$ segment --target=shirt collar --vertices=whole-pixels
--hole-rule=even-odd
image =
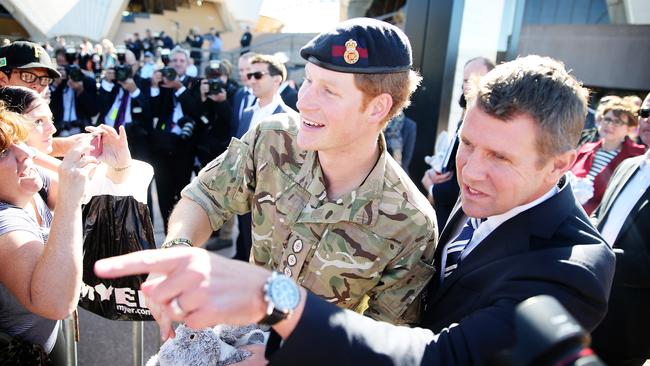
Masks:
[[[551,189],[541,196],[533,201],[523,205],[517,206],[504,213],[488,217],[485,223],[490,227],[494,229],[506,221],[520,213],[525,211],[533,207],[538,205],[552,197],[560,191],[557,185],[554,185]]]

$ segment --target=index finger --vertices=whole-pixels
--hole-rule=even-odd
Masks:
[[[115,278],[129,275],[144,274],[154,272],[166,275],[174,271],[183,260],[183,258],[191,253],[192,248],[176,248],[172,249],[154,249],[135,252],[124,255],[103,259],[96,262],[94,268],[95,272],[99,277],[106,278]]]

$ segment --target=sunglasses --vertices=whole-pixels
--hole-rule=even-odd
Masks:
[[[248,80],[250,80],[254,77],[257,81],[258,80],[262,79],[264,75],[268,75],[269,74],[268,72],[264,72],[258,71],[259,72],[247,73],[246,75]]]
[[[650,117],[650,108],[641,108],[639,112],[639,117],[642,118],[646,118]]]

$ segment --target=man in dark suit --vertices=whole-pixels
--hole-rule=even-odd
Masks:
[[[250,58],[254,57],[257,54],[249,52],[244,54],[239,57],[238,64],[239,79],[241,86],[237,91],[232,99],[228,99],[231,103],[233,114],[233,120],[232,125],[234,126],[233,135],[235,135],[237,131],[241,117],[245,109],[250,107],[255,104],[256,98],[253,94],[252,90],[250,87],[250,81],[247,76],[251,69]]]
[[[149,162],[150,156],[150,140],[153,124],[148,94],[150,90],[149,81],[141,78],[138,73],[139,64],[136,59],[135,54],[128,49],[125,54],[125,62],[116,72],[116,68],[112,68],[106,71],[99,90],[98,97],[100,114],[97,123],[104,123],[115,128],[124,125],[128,137],[129,149],[133,158]]]
[[[284,103],[278,92],[279,87],[286,79],[287,72],[285,67],[276,57],[269,55],[255,55],[247,60],[250,62],[250,71],[246,76],[256,101],[254,105],[244,110],[241,117],[235,137],[240,138],[262,120],[271,115],[291,111]],[[252,242],[251,229],[251,213],[238,216],[239,235],[236,242],[236,250],[234,258],[245,261],[249,260]]]
[[[463,70],[463,89],[459,104],[463,110],[462,115],[445,157],[443,164],[443,171],[439,172],[432,168],[427,170],[421,180],[422,185],[428,193],[428,197],[434,206],[438,222],[438,227],[444,227],[455,205],[459,195],[460,188],[454,176],[456,172],[455,159],[459,142],[458,137],[458,131],[465,113],[466,103],[465,94],[468,93],[469,81],[474,77],[481,77],[494,68],[494,63],[489,59],[482,57],[477,57],[471,59],[466,62]]]
[[[56,60],[61,78],[56,79],[50,87],[51,91],[51,99],[50,106],[59,135],[63,136],[83,132],[84,127],[92,124],[92,118],[98,113],[97,100],[97,89],[94,75],[90,75],[79,67],[78,62],[78,55],[75,49],[71,49],[65,50],[61,49],[56,52]]]
[[[461,191],[460,201],[441,235],[434,259],[435,274],[426,291],[420,295],[424,301],[423,328],[411,329],[380,323],[334,306],[307,293],[288,279],[258,268],[204,253],[200,249],[184,248],[164,253],[160,251],[143,252],[97,264],[99,275],[121,275],[146,272],[165,273],[169,278],[144,286],[145,296],[155,303],[167,305],[165,313],[173,320],[182,320],[192,327],[229,322],[243,324],[264,319],[285,341],[270,357],[271,365],[478,365],[487,363],[500,352],[515,346],[514,309],[522,300],[541,294],[553,295],[586,329],[593,330],[604,315],[614,270],[614,254],[592,225],[574,197],[565,175],[576,156],[575,148],[586,111],[587,91],[553,59],[529,56],[499,66],[482,78],[468,98],[468,112],[460,132],[461,142],[457,156],[457,177]],[[311,61],[326,65],[334,53],[325,36],[322,44],[312,45]],[[330,35],[335,39],[350,39],[346,27]],[[354,43],[367,43],[364,30],[357,30]],[[382,35],[374,35],[373,41],[382,43]],[[354,61],[357,56],[350,51],[347,56]],[[342,76],[333,71],[332,80]],[[394,52],[398,47],[386,47]],[[272,334],[269,345],[276,339]]]
[[[650,314],[647,309],[650,302],[650,204],[650,151],[643,155],[627,159],[621,163],[609,183],[600,205],[594,213],[598,223],[598,228],[616,254],[616,269],[606,317],[592,335],[594,349],[607,365],[643,365],[650,356],[650,338],[647,333],[650,328]],[[650,144],[650,118],[639,118],[639,136],[644,144]],[[642,104],[646,108],[650,108],[650,93]]]
[[[173,207],[180,197],[181,189],[190,182],[195,153],[194,149],[197,136],[193,131],[201,121],[201,112],[200,85],[199,80],[186,75],[186,71],[189,64],[189,55],[187,51],[179,47],[171,50],[170,59],[170,65],[176,74],[163,77],[161,71],[156,71],[151,78],[150,102],[153,115],[157,120],[152,136],[152,162],[155,172],[155,178],[159,204],[166,229],[169,215]]]

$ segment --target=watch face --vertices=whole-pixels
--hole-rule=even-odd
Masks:
[[[276,308],[277,309],[284,312],[293,311],[299,303],[300,295],[298,287],[291,279],[284,276],[277,276],[269,285],[268,294]]]

